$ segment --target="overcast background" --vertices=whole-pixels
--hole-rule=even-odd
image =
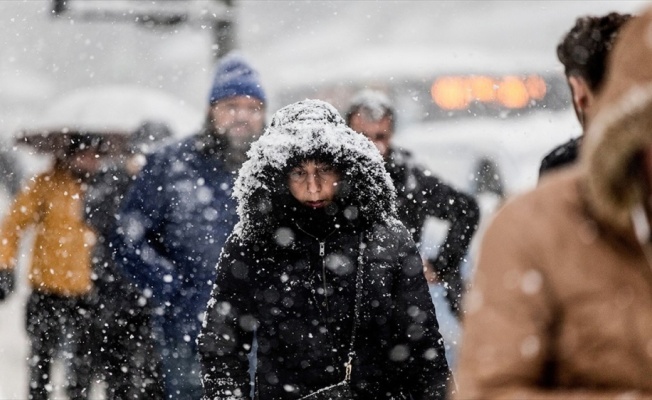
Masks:
[[[237,27],[237,45],[256,65],[270,94],[272,110],[282,105],[276,102],[276,93],[299,82],[317,82],[326,78],[335,67],[355,69],[362,64],[367,71],[389,64],[425,70],[435,65],[446,65],[467,58],[476,63],[500,65],[528,62],[546,69],[559,68],[555,56],[556,43],[578,15],[589,13],[600,14],[610,10],[638,11],[646,2],[635,1],[311,1],[237,1],[232,15]],[[211,53],[212,38],[208,27],[177,26],[170,28],[149,29],[133,24],[72,21],[67,17],[55,18],[51,17],[51,2],[47,0],[2,0],[0,4],[0,135],[7,138],[18,128],[27,126],[58,96],[77,87],[113,83],[130,83],[163,89],[203,111],[214,65]],[[105,5],[128,4],[130,0],[69,0],[72,8],[81,1],[100,9]]]

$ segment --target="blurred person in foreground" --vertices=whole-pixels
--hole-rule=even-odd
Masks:
[[[579,399],[606,398],[652,398],[652,358],[649,353],[652,340],[652,248],[650,223],[652,214],[652,65],[652,7],[644,13],[630,20],[622,29],[610,55],[604,85],[587,117],[588,125],[578,165],[544,179],[536,189],[509,202],[501,209],[484,237],[472,291],[467,298],[467,310],[458,377],[460,399],[537,398]]]
[[[149,121],[142,124],[128,139],[126,155],[116,155],[94,175],[89,183],[85,204],[85,215],[87,222],[97,234],[97,242],[93,250],[92,258],[94,274],[93,320],[94,338],[102,338],[94,343],[92,356],[94,365],[106,383],[106,399],[164,399],[160,356],[155,349],[151,326],[151,306],[141,291],[125,277],[113,260],[113,248],[110,240],[115,234],[118,225],[116,215],[125,194],[143,165],[146,156],[172,138],[172,133],[165,123]]]
[[[384,159],[386,169],[389,173],[397,192],[397,203],[398,217],[408,229],[416,243],[420,243],[424,224],[427,218],[433,217],[450,222],[448,233],[435,258],[424,260],[426,276],[430,282],[442,281],[446,288],[446,297],[453,313],[460,319],[462,313],[461,302],[465,287],[460,270],[460,265],[468,249],[479,220],[479,208],[474,198],[455,189],[443,182],[430,171],[417,163],[411,153],[391,144],[394,133],[395,121],[395,110],[388,97],[382,92],[364,89],[353,97],[346,113],[347,124],[354,130],[367,136],[377,147]]]
[[[259,343],[254,397],[264,399],[337,398],[334,394],[304,397],[341,382],[337,390],[351,390],[359,399],[442,399],[451,378],[433,305],[430,299],[418,250],[409,233],[396,217],[395,192],[380,155],[372,143],[346,126],[345,121],[330,104],[316,100],[304,100],[278,110],[264,135],[252,147],[249,158],[240,171],[235,187],[240,221],[225,246],[217,268],[217,279],[199,340],[202,358],[205,399],[249,398],[249,379],[247,355],[252,344],[254,329]]]
[[[601,16],[586,16],[577,18],[574,26],[563,38],[557,48],[557,55],[559,60],[563,65],[568,84],[571,90],[573,106],[579,122],[584,130],[587,123],[586,116],[594,104],[596,97],[602,89],[606,70],[607,58],[612,49],[620,28],[633,16],[614,12]],[[583,136],[579,136],[559,146],[546,155],[542,161],[538,175],[542,176],[548,172],[574,163],[577,159]]]
[[[236,205],[231,195],[235,172],[239,169],[251,142],[263,132],[266,98],[257,74],[243,57],[235,52],[227,55],[219,62],[209,98],[209,106],[204,129],[196,135],[171,144],[148,156],[144,167],[127,194],[119,214],[119,233],[113,242],[116,249],[116,261],[126,274],[143,292],[155,308],[153,323],[160,336],[159,345],[163,364],[166,396],[173,399],[199,399],[202,393],[196,339],[215,278],[215,269],[222,247],[237,221]]]
[[[88,181],[99,167],[98,139],[83,135],[72,135],[70,145],[55,157],[54,165],[51,169],[31,179],[28,185],[17,195],[0,227],[0,270],[6,279],[12,280],[19,257],[19,249],[23,235],[29,229],[33,227],[35,234],[28,275],[32,290],[26,306],[26,327],[30,345],[29,365],[30,369],[29,400],[47,399],[52,390],[51,377],[53,360],[59,349],[63,350],[66,360],[66,392],[70,399],[87,399],[91,381],[89,352],[90,312],[90,295],[92,288],[91,251],[95,242],[94,232],[85,222],[83,216],[83,203]]]

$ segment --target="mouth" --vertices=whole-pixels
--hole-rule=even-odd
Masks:
[[[315,208],[321,208],[326,206],[327,204],[327,202],[323,200],[318,200],[320,201],[307,201],[305,204],[310,207]]]

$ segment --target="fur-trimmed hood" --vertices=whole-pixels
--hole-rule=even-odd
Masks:
[[[234,196],[238,202],[238,213],[240,220],[234,231],[242,238],[249,238],[261,234],[265,234],[278,227],[281,216],[285,214],[287,186],[287,172],[299,161],[312,158],[327,159],[340,171],[342,178],[338,195],[345,209],[340,211],[349,219],[370,223],[383,221],[396,217],[395,204],[395,190],[389,175],[385,170],[382,157],[371,141],[348,127],[343,119],[330,104],[316,100],[305,100],[287,106],[276,112],[265,132],[252,146],[248,153],[248,159],[241,168],[234,187]]]
[[[599,94],[590,119],[582,147],[582,168],[584,169],[586,201],[597,219],[622,233],[632,232],[632,212],[646,201],[649,194],[643,172],[642,157],[644,149],[652,145],[652,8],[648,8],[645,13],[629,21],[623,28],[608,61],[607,75],[604,88]]]

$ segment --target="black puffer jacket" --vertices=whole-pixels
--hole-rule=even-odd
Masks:
[[[246,354],[251,347],[254,329],[258,342],[256,377],[256,399],[295,399],[344,379],[355,315],[356,290],[360,290],[361,298],[351,384],[359,399],[435,399],[444,397],[450,377],[441,337],[416,246],[405,228],[394,216],[394,190],[377,151],[366,138],[348,129],[335,110],[324,102],[304,101],[287,107],[277,112],[268,131],[253,147],[236,183],[236,195],[239,201],[240,222],[226,244],[219,262],[217,279],[199,340],[206,399],[247,398],[249,391],[249,378]],[[337,206],[317,215],[303,209],[288,193],[285,183],[288,169],[297,161],[315,158],[331,162],[343,174]],[[356,289],[356,273],[361,267],[363,275],[361,287]]]

